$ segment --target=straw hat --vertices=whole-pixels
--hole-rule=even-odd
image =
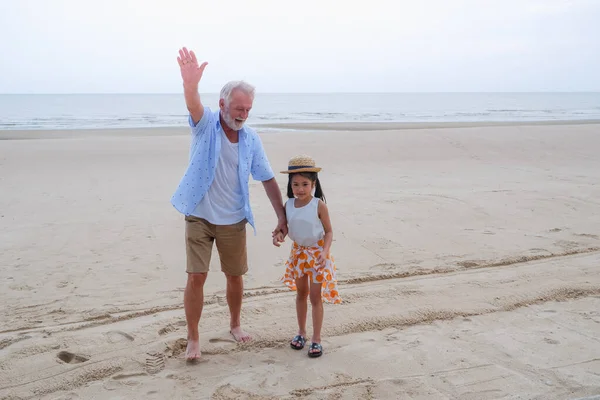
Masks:
[[[288,163],[288,170],[284,171],[281,171],[281,173],[287,173],[310,172],[318,172],[322,169],[320,167],[316,167],[315,161],[309,156],[305,155],[299,155],[291,158]]]

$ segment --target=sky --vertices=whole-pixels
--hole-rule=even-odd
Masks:
[[[0,0],[0,93],[180,93],[182,85],[176,58],[181,47],[194,50],[200,60],[209,62],[199,89],[204,93],[216,93],[229,80],[243,79],[254,84],[259,92],[426,92],[600,91],[600,0],[361,0],[305,0],[296,2],[280,0],[172,0],[166,1],[138,0]]]

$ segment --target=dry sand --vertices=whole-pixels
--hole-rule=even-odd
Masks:
[[[249,234],[250,268],[242,324],[256,336],[253,344],[237,345],[227,333],[228,315],[216,250],[206,288],[206,303],[201,324],[202,363],[187,365],[182,357],[186,334],[182,303],[185,263],[182,218],[168,202],[186,165],[189,140],[187,129],[0,132],[0,320],[0,399],[439,399],[574,399],[600,395],[600,125],[537,124],[526,126],[471,126],[467,127],[371,127],[361,132],[350,126],[314,126],[312,131],[269,131],[261,134],[275,171],[280,171],[293,154],[310,153],[323,168],[321,178],[331,211],[335,240],[332,250],[338,263],[342,306],[326,306],[323,358],[313,359],[288,347],[295,330],[294,295],[278,282],[290,244],[278,249],[269,244],[275,217],[260,184],[253,181],[250,189],[259,235]],[[277,174],[281,187],[285,187],[285,176]]]

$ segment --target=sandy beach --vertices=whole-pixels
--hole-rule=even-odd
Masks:
[[[241,323],[255,338],[250,344],[236,344],[229,334],[224,281],[215,250],[207,283],[201,329],[202,361],[191,366],[182,358],[186,335],[182,301],[185,282],[184,218],[168,202],[186,166],[190,143],[189,130],[172,128],[74,131],[0,131],[0,399],[341,399],[600,399],[600,390],[600,123],[491,124],[359,125],[281,125],[260,133],[274,170],[282,171],[293,154],[308,153],[324,168],[320,176],[331,214],[342,305],[325,305],[324,356],[316,360],[290,348],[289,341],[297,331],[293,294],[279,282],[289,250],[289,239],[281,249],[271,246],[271,230],[277,221],[260,182],[251,182],[251,197],[258,233],[248,230],[249,272],[245,279],[246,292]],[[276,174],[283,194],[287,176]]]

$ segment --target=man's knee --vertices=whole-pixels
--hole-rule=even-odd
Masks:
[[[243,283],[243,275],[231,275],[227,273],[224,273],[228,283],[231,284],[238,285]]]
[[[188,285],[192,287],[194,289],[202,289],[207,278],[207,273],[189,273],[188,276]]]

